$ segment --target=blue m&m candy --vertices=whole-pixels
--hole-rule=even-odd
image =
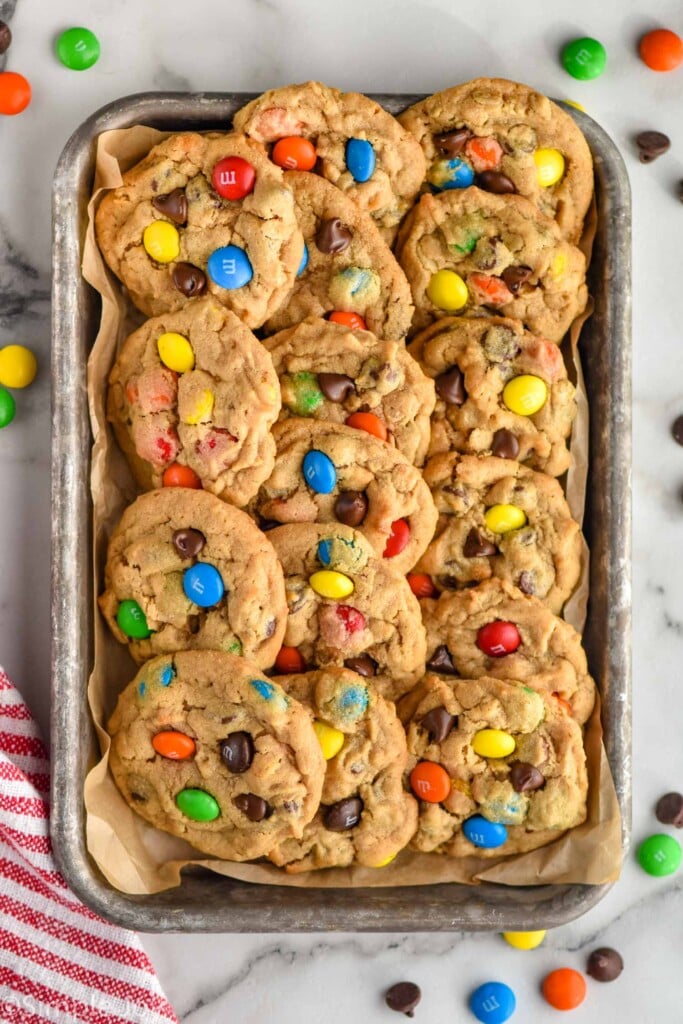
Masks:
[[[246,252],[238,246],[229,245],[215,250],[208,259],[208,272],[211,279],[218,286],[228,290],[235,290],[243,287],[250,282],[253,276],[253,270]]]
[[[300,263],[296,276],[299,277],[305,270],[308,264],[309,260],[309,255],[307,246],[304,244],[302,257]]]
[[[514,993],[510,987],[500,982],[487,982],[476,989],[470,997],[469,1008],[477,1019],[484,1024],[505,1024],[512,1016],[516,1008],[516,999]]]
[[[472,185],[475,177],[473,168],[465,161],[459,158],[452,158],[438,161],[431,166],[428,176],[429,183],[438,191],[444,190],[466,188]]]
[[[462,829],[465,836],[473,845],[486,849],[493,849],[503,845],[508,837],[505,825],[491,822],[480,815],[474,815],[463,823]]]
[[[362,183],[367,182],[373,175],[376,164],[376,158],[373,146],[369,141],[352,137],[346,144],[346,167],[356,181]]]
[[[319,541],[317,548],[317,557],[321,564],[325,566],[330,566],[332,559],[332,541],[325,539]]]
[[[183,571],[183,587],[185,595],[193,602],[200,607],[205,608],[214,607],[222,598],[225,590],[223,581],[217,569],[208,563],[199,562]]]
[[[336,484],[337,476],[336,469],[331,459],[321,451],[313,449],[306,454],[303,461],[303,475],[308,485],[315,493],[328,494],[332,492]]]

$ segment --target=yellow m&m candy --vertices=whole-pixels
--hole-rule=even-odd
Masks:
[[[339,599],[347,597],[353,592],[354,586],[353,581],[347,576],[340,572],[329,570],[321,570],[311,575],[309,579],[310,585],[315,592],[321,596],[332,599]]]
[[[546,929],[537,931],[519,932],[503,932],[502,936],[508,944],[517,949],[526,950],[530,950],[538,947],[543,941],[547,933]]]
[[[563,155],[559,150],[552,148],[541,148],[534,151],[534,159],[536,166],[537,179],[538,183],[541,187],[549,187],[555,184],[561,180],[565,171],[565,161]]]
[[[19,389],[26,387],[32,383],[37,373],[37,362],[33,353],[26,347],[19,345],[9,345],[0,350],[0,384],[6,387]]]
[[[514,505],[508,504],[497,504],[486,510],[484,518],[486,526],[492,533],[503,534],[520,528],[526,524],[527,518],[523,510]]]
[[[472,739],[471,744],[473,751],[482,757],[493,758],[504,758],[514,751],[516,743],[513,737],[505,731],[496,729],[484,729],[477,732]]]
[[[506,385],[503,392],[503,401],[507,408],[516,414],[528,416],[533,415],[543,407],[547,399],[547,387],[545,383],[540,377],[533,375],[521,375],[510,380]]]
[[[381,868],[386,866],[394,861],[397,857],[397,853],[394,853],[385,858],[381,861],[374,865],[371,865],[375,868]]]
[[[148,225],[145,229],[143,235],[143,245],[148,255],[158,263],[168,263],[177,259],[180,249],[179,234],[175,226],[166,221],[158,220]]]
[[[161,335],[156,342],[160,358],[166,367],[178,373],[183,373],[193,370],[195,363],[194,353],[190,342],[183,336],[174,332],[168,332]]]
[[[456,311],[464,307],[468,300],[468,288],[462,277],[453,271],[443,269],[433,274],[427,287],[427,295],[431,302],[440,309],[448,311]]]
[[[313,723],[313,727],[318,739],[325,760],[331,760],[341,749],[345,740],[344,733],[317,719]]]
[[[184,415],[184,422],[189,425],[196,425],[209,419],[213,411],[214,403],[214,396],[212,392],[207,389],[202,392],[192,412]]]
[[[564,103],[582,112],[585,112],[585,108],[583,105],[576,101],[565,99]],[[512,934],[518,934],[516,933],[509,933]],[[521,934],[526,934],[524,933],[518,933]],[[529,933],[532,934],[537,934],[535,933]]]

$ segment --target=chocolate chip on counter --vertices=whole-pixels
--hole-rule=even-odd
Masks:
[[[12,40],[12,36],[10,28],[4,21],[0,20],[0,55],[4,54],[8,49]]]
[[[517,190],[515,185],[510,178],[500,172],[492,170],[488,170],[477,174],[475,182],[478,187],[485,191],[496,194],[515,194]]]
[[[206,543],[206,538],[200,531],[191,528],[177,530],[173,533],[172,542],[180,557],[184,559],[195,558],[202,550]]]
[[[349,393],[355,390],[354,381],[346,375],[333,373],[318,373],[318,382],[320,389],[326,398],[336,403],[343,402]]]
[[[495,431],[492,442],[492,454],[497,457],[508,459],[516,459],[519,453],[519,443],[515,435],[509,430],[503,428]]]
[[[188,205],[185,191],[181,188],[177,188],[167,194],[163,194],[152,198],[152,205],[158,211],[178,225],[186,225],[188,214]]]
[[[414,1011],[421,999],[421,991],[418,985],[411,982],[400,982],[390,987],[385,995],[385,1001],[387,1006],[391,1009],[412,1018],[414,1015]]]
[[[272,810],[264,799],[250,793],[248,794],[239,794],[233,801],[234,805],[246,815],[251,821],[258,822],[268,817],[272,814]]]
[[[175,265],[171,275],[174,286],[184,295],[189,298],[202,294],[205,290],[206,286],[206,277],[202,270],[192,264],[185,262],[180,262]]]
[[[457,366],[453,366],[439,376],[435,380],[435,387],[438,395],[448,404],[460,406],[465,402],[467,395],[464,384],[464,376],[461,370]]]
[[[254,759],[254,745],[252,735],[245,731],[238,731],[231,734],[220,742],[220,751],[221,757],[229,771],[233,774],[240,774],[248,770]]]
[[[355,672],[359,675],[368,678],[374,677],[377,672],[377,664],[368,654],[362,654],[345,660],[343,665],[350,670]]]
[[[363,809],[363,801],[357,797],[352,797],[340,801],[328,807],[325,811],[323,818],[325,828],[332,831],[340,832],[352,829],[359,823]]]
[[[538,768],[528,763],[519,761],[510,764],[510,771],[509,780],[515,791],[521,793],[533,791],[542,787],[545,783],[545,778]]]
[[[427,668],[433,671],[441,674],[457,676],[458,672],[453,662],[451,654],[446,645],[440,645],[435,650],[432,656],[427,663]]]
[[[683,179],[681,179],[678,184],[678,197],[680,202],[683,203]]]
[[[513,295],[517,294],[520,288],[530,277],[532,273],[532,268],[523,265],[507,267],[502,273],[501,276],[504,282]]]
[[[673,825],[677,828],[683,827],[683,795],[677,792],[670,792],[661,797],[658,801],[655,810],[656,817],[661,823]]]
[[[345,251],[351,242],[354,233],[338,218],[321,221],[315,239],[317,248],[323,253],[336,255]]]
[[[639,156],[640,162],[646,164],[652,162],[669,149],[671,144],[669,137],[663,133],[656,131],[649,130],[640,133],[635,139],[639,152]]]
[[[679,415],[673,423],[671,429],[672,435],[674,439],[679,445],[683,445],[683,415]]]
[[[429,732],[429,741],[433,743],[440,743],[447,738],[454,727],[457,728],[458,720],[456,716],[451,715],[443,705],[431,709],[422,719],[420,723],[421,727]]]
[[[334,513],[338,521],[348,526],[355,527],[361,524],[365,518],[368,510],[368,500],[366,496],[363,492],[355,491],[342,491],[335,502]]]
[[[617,951],[608,947],[602,947],[592,952],[588,958],[586,970],[587,974],[596,980],[602,982],[610,982],[616,979],[621,973],[623,969],[623,959]]]
[[[497,547],[485,537],[476,528],[472,528],[469,532],[463,547],[463,553],[466,558],[483,557],[488,557],[497,554]]]
[[[436,147],[441,154],[447,157],[455,157],[459,155],[467,142],[472,136],[472,132],[466,128],[461,128],[453,131],[439,134],[434,136],[434,142]]]

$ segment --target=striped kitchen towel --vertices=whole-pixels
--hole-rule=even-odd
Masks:
[[[81,1024],[177,1024],[177,1017],[163,994],[152,965],[135,934],[109,924],[78,901],[59,874],[53,858],[49,830],[49,765],[46,751],[31,713],[4,671],[0,667],[0,1023],[5,1024]]]

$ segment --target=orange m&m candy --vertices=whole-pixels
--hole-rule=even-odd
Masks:
[[[275,662],[275,668],[278,672],[283,674],[303,672],[305,669],[305,661],[297,648],[291,647],[283,646],[278,653]]]
[[[570,1010],[579,1006],[584,1000],[586,993],[586,982],[582,974],[575,970],[568,968],[563,968],[550,972],[544,980],[542,987],[543,996],[550,1005],[559,1010]]]
[[[501,306],[512,300],[514,296],[502,279],[498,277],[477,273],[471,273],[468,278],[468,282],[480,303],[495,306]]]
[[[315,148],[309,140],[299,136],[292,136],[281,139],[274,145],[271,156],[274,163],[287,170],[311,171],[315,165],[317,157]]]
[[[418,798],[431,803],[439,803],[447,798],[451,790],[451,781],[449,775],[441,765],[428,761],[422,761],[415,766],[410,774],[410,784],[413,791]]]
[[[367,326],[364,320],[359,314],[353,312],[335,311],[329,314],[329,321],[341,324],[351,329],[356,329],[367,330]]]
[[[0,114],[9,115],[15,115],[20,113],[29,105],[31,98],[31,85],[21,73],[9,72],[0,72]]]
[[[656,29],[644,35],[640,41],[639,48],[640,57],[647,66],[653,70],[663,72],[673,70],[679,66],[683,60],[683,40],[673,31],[666,29]]]
[[[155,751],[163,757],[174,760],[182,760],[190,758],[195,754],[196,748],[195,741],[190,737],[180,732],[171,730],[158,733],[152,738],[152,744]]]
[[[429,575],[424,573],[408,573],[406,578],[413,594],[418,598],[430,598],[435,596],[438,592]]]
[[[388,433],[387,428],[383,421],[373,413],[362,412],[358,412],[350,415],[345,422],[348,426],[365,431],[383,441],[387,441]]]
[[[557,692],[553,692],[554,697],[567,713],[571,716],[573,716],[573,711],[570,703],[565,699]]]
[[[163,487],[183,487],[197,489],[202,489],[201,480],[191,468],[177,463],[172,463],[164,472],[162,478]]]
[[[503,154],[502,146],[492,137],[475,137],[466,142],[465,151],[466,155],[470,160],[475,170],[480,173],[484,171],[496,169],[500,164]]]

